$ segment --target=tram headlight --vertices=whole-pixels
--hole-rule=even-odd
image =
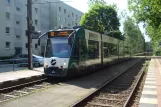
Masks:
[[[66,63],[63,64],[66,65]]]
[[[48,66],[48,64],[46,63],[44,63],[44,68],[47,68]]]

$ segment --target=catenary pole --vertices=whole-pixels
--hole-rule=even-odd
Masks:
[[[32,0],[27,0],[27,27],[28,31],[27,29],[28,41],[28,45],[27,43],[28,47],[28,67],[31,71],[33,69],[32,60],[32,41],[31,37],[32,25]]]

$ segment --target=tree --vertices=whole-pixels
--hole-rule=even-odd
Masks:
[[[153,46],[154,51],[156,51],[160,48],[158,48],[158,44],[161,39],[161,22],[160,24],[161,20],[161,0],[128,0],[129,10],[133,12],[135,14],[133,15],[137,22],[144,22],[146,25],[146,30],[151,38]]]
[[[135,53],[142,52],[144,51],[144,47],[145,41],[143,36],[137,24],[135,24],[133,20],[130,18],[128,16],[124,23],[124,28],[125,42],[127,49],[131,49],[127,51],[130,51],[128,52]]]
[[[95,4],[99,4],[104,5],[107,3],[103,0],[88,0],[88,3],[89,7]]]
[[[88,12],[84,14],[80,22],[80,25],[88,29],[98,32],[106,34],[109,34],[110,31],[110,35],[114,37],[120,38],[121,34],[120,30],[119,32],[119,27],[120,25],[119,20],[117,16],[117,13],[115,9],[115,6],[111,5],[104,5],[96,3],[95,4],[91,6]],[[113,32],[113,31],[117,31],[118,32]]]
[[[143,21],[143,22],[147,22],[154,27],[158,28],[160,26],[161,18],[161,0],[128,0],[129,8],[130,11],[133,11],[134,15],[134,16],[137,20],[138,22]]]

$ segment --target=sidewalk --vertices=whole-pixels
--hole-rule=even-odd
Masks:
[[[34,78],[36,80],[42,77],[43,75],[43,70],[39,68],[40,69],[32,70],[23,70],[15,71],[0,73],[0,89],[8,87],[15,85],[17,85],[23,82],[21,81],[25,81],[24,82],[32,80],[33,82]]]
[[[142,93],[141,100],[140,98],[140,103],[139,107],[161,107],[161,58],[154,58],[152,59],[151,59],[147,75],[146,79]]]

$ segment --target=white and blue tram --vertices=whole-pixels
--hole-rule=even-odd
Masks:
[[[63,29],[50,31],[41,36],[47,35],[48,38],[47,41],[44,57],[45,57],[44,62],[44,72],[47,76],[62,77],[73,76],[78,75],[97,70],[105,66],[114,61],[116,61],[119,59],[126,59],[130,57],[129,53],[128,52],[124,53],[125,50],[123,41],[115,38],[89,30],[85,29],[82,27],[75,27],[77,28],[69,29]]]

